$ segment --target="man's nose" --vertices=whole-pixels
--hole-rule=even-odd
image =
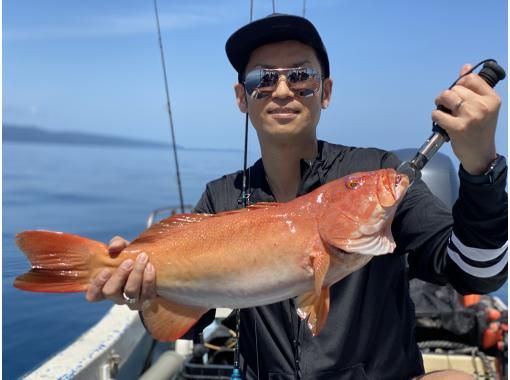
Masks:
[[[294,94],[291,90],[288,84],[287,79],[284,75],[281,75],[278,80],[276,87],[273,93],[273,97],[281,98],[285,98],[294,96]]]

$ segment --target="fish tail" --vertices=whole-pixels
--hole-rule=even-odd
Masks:
[[[39,230],[41,231],[25,231],[16,235],[16,244],[27,257],[32,266],[31,270],[17,277],[14,282],[15,287],[26,291],[59,293],[64,292],[78,292],[86,290],[93,272],[97,272],[99,262],[94,259],[100,256],[108,257],[108,250],[105,244],[76,235],[64,233]]]

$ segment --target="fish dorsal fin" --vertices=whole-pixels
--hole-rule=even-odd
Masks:
[[[273,207],[279,206],[283,203],[277,202],[259,202],[257,203],[256,203],[247,207],[247,209],[255,210],[258,209],[265,209]]]
[[[214,214],[190,213],[185,213],[181,214],[177,214],[162,220],[158,223],[148,229],[150,229],[159,225],[165,226],[169,228],[175,227],[179,227],[190,224],[197,223],[214,216]]]
[[[220,217],[224,215],[231,215],[236,214],[253,211],[272,208],[278,206],[279,206],[283,203],[273,202],[261,202],[239,209],[222,212],[214,215],[212,216],[219,217]]]
[[[161,240],[163,236],[167,236],[175,230],[206,220],[214,216],[213,214],[185,213],[183,214],[178,214],[162,220],[147,229],[133,241],[131,243],[128,247],[128,249],[134,245],[152,243]]]
[[[180,305],[166,299],[159,297],[153,299],[144,303],[142,307],[142,312],[144,323],[147,328],[153,337],[160,341],[174,341],[183,335],[199,320],[201,316],[207,312],[207,308],[185,305]]]
[[[134,245],[151,243],[158,241],[172,233],[172,231],[181,228],[213,218],[236,214],[275,207],[282,203],[270,202],[260,202],[242,209],[227,211],[216,214],[210,214],[190,213],[178,214],[162,220],[156,224],[153,225],[146,230],[133,241],[128,247],[128,249]]]

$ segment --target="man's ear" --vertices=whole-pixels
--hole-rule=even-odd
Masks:
[[[326,109],[329,105],[331,99],[332,93],[333,81],[329,78],[327,78],[323,80],[323,85],[322,83],[323,88],[322,90],[321,105],[323,109]]]
[[[247,113],[248,109],[246,93],[245,89],[243,85],[239,83],[237,83],[234,87],[237,104],[239,108],[242,113]]]

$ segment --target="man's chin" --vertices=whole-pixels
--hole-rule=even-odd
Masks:
[[[292,143],[302,139],[310,134],[306,127],[292,123],[287,123],[285,124],[278,124],[266,125],[262,130],[257,132],[259,136],[261,132],[264,136],[264,140],[271,140],[275,142],[284,143]]]

